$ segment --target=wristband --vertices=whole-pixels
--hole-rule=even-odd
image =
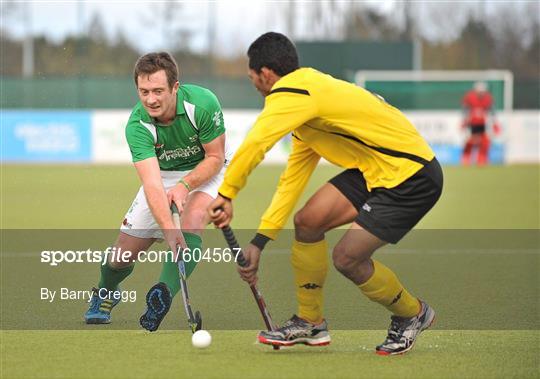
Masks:
[[[257,247],[262,251],[267,243],[270,239],[270,238],[262,234],[258,233],[257,233],[250,243]]]
[[[183,179],[183,178],[179,180],[178,183],[180,183],[189,191],[187,192],[191,192],[191,190],[192,190],[190,185]]]

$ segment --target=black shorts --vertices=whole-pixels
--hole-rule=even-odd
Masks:
[[[391,243],[396,243],[407,234],[434,205],[442,194],[443,178],[442,169],[438,162],[435,158],[414,175],[396,187],[389,189],[380,187],[374,188],[369,193],[363,174],[357,169],[347,169],[333,178],[328,182],[335,186],[353,205],[359,212],[354,221],[362,227],[382,240]]]
[[[471,124],[470,126],[470,130],[472,135],[482,134],[486,132],[486,128],[485,124]]]

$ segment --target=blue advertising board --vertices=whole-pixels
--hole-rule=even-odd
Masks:
[[[1,147],[1,162],[90,162],[91,156],[91,112],[85,111],[66,111],[0,110]]]

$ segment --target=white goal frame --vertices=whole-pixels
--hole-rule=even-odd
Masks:
[[[513,73],[508,70],[413,70],[360,70],[355,73],[354,79],[356,84],[364,88],[366,81],[449,81],[481,81],[498,80],[504,82],[504,90],[503,107],[504,111],[511,111],[513,108]]]

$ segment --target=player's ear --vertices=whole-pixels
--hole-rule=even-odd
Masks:
[[[272,76],[273,75],[273,71],[270,69],[266,67],[262,67],[259,76],[260,74],[265,81],[269,81],[269,80]]]
[[[178,91],[179,85],[179,81],[176,81],[172,88],[172,92],[175,93]]]
[[[261,76],[264,81],[264,83],[268,86],[268,90],[270,90],[273,85],[280,79],[280,76],[277,74],[271,69],[264,67],[261,70]]]
[[[262,67],[261,70],[261,76],[265,83],[269,84],[271,86],[280,78],[273,70],[266,67]]]

